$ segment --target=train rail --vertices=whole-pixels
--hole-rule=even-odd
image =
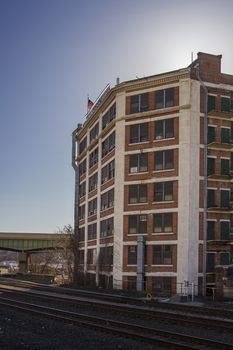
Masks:
[[[58,320],[78,325],[83,327],[87,327],[104,332],[125,336],[155,345],[160,345],[167,348],[168,346],[177,349],[195,350],[202,349],[217,349],[228,350],[232,349],[232,344],[215,340],[194,336],[187,335],[176,332],[167,331],[154,327],[147,327],[127,322],[116,321],[109,318],[86,315],[86,314],[68,311],[41,305],[14,300],[0,296],[0,305],[16,309],[24,312],[28,312]]]
[[[14,287],[6,286],[0,286],[0,291],[13,295],[15,294],[35,299],[51,303],[55,303],[65,305],[71,305],[77,307],[84,307],[87,309],[96,310],[100,310],[103,312],[113,312],[116,314],[122,314],[129,317],[148,320],[160,320],[164,322],[179,324],[194,326],[199,327],[203,327],[210,329],[214,329],[219,332],[224,331],[224,332],[228,331],[232,332],[233,328],[233,314],[228,319],[225,313],[219,317],[219,315],[194,313],[191,309],[191,313],[188,307],[180,309],[178,305],[173,305],[172,309],[168,308],[164,308],[154,307],[154,305],[146,306],[131,305],[122,303],[117,303],[112,301],[95,299],[88,294],[88,297],[81,297],[75,293],[66,295],[66,290],[60,289],[58,294],[56,287],[55,291],[53,288],[47,289],[42,291],[37,289],[27,290],[24,283],[18,283]],[[163,306],[162,302],[159,306]],[[25,287],[18,287],[23,285]]]

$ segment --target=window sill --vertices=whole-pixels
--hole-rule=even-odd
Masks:
[[[174,200],[164,201],[166,200],[162,201],[158,201],[158,202],[153,201],[152,204],[165,204],[163,203],[169,204],[174,203]]]
[[[173,232],[152,232],[152,235],[172,235],[175,233]]]
[[[161,173],[167,171],[173,171],[176,169],[172,168],[170,168],[168,169],[154,170],[153,169],[153,173]]]
[[[173,265],[172,264],[166,265],[168,264],[155,264],[157,265],[153,264],[150,266],[155,267],[173,267]]]
[[[129,233],[126,235],[130,236],[141,235],[145,235],[146,237],[147,233]]]
[[[143,205],[148,205],[148,202],[138,202],[136,203],[128,203],[128,206],[132,206]]]
[[[148,174],[148,169],[147,171],[137,172],[129,172],[128,175],[135,175]]]
[[[130,146],[135,145],[146,144],[150,142],[148,139],[147,141],[144,141],[132,143],[127,144]]]
[[[175,137],[169,137],[171,138],[166,138],[154,139],[153,142],[167,141],[174,140],[175,140]]]

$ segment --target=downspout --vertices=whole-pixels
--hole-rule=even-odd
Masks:
[[[201,80],[200,75],[200,67],[198,62],[194,67],[195,69],[195,73],[198,80],[203,88],[204,92],[204,188],[203,219],[203,287],[203,296],[206,296],[206,265],[207,261],[206,257],[207,255],[207,206],[208,184],[207,169],[208,147],[208,90],[203,81]]]
[[[78,154],[76,151],[76,134],[78,129],[75,129],[72,134],[72,166],[75,172],[75,188],[74,209],[74,245],[75,243],[74,252],[74,274],[73,278],[74,282],[77,282],[78,277],[77,270],[78,272],[79,256],[79,252],[78,245],[79,241],[78,232],[78,223],[79,217],[78,219],[79,213],[79,168],[76,162],[76,154]],[[78,143],[77,146],[78,148]]]

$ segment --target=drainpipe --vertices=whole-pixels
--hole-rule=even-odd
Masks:
[[[206,265],[207,259],[206,261],[207,251],[207,205],[208,185],[207,168],[208,146],[208,90],[203,81],[201,80],[200,75],[200,67],[198,62],[194,67],[195,69],[195,73],[198,80],[203,88],[204,92],[204,200],[203,207],[204,205],[203,218],[203,296],[206,296]]]
[[[77,243],[77,247],[74,247],[74,275],[73,277],[75,282],[77,282],[77,270],[79,261],[78,256],[79,258],[78,241],[78,223],[79,217],[78,219],[79,213],[79,168],[76,162],[76,151],[76,134],[78,129],[75,129],[72,134],[72,166],[75,172],[75,188],[74,209],[74,230],[75,240],[74,244],[76,245]]]
[[[143,235],[139,235],[138,237],[137,244],[137,291],[143,291],[145,287],[144,285],[145,267],[145,238]]]

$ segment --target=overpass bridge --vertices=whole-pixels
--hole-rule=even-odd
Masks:
[[[28,269],[28,258],[31,253],[39,251],[63,248],[62,241],[62,234],[42,233],[20,233],[4,232],[0,232],[0,250],[3,250],[19,252],[19,272],[25,273]]]

